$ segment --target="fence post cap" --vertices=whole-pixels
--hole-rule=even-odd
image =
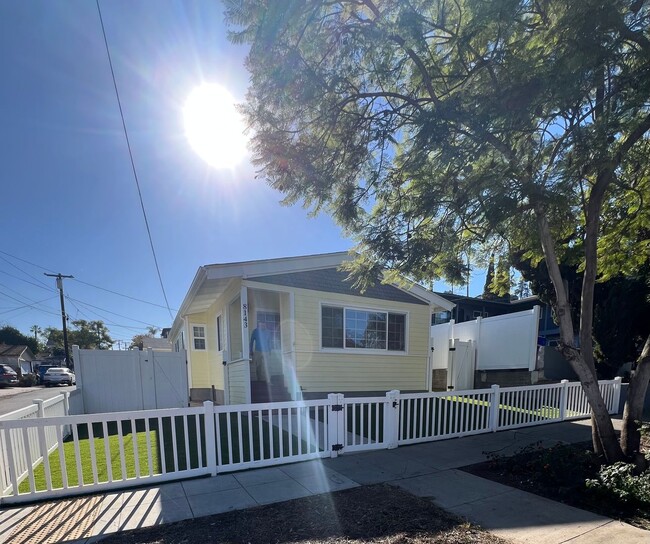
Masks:
[[[570,381],[566,379],[564,379],[559,383],[564,384],[568,384],[569,382]]]
[[[614,379],[615,382],[621,383],[623,378],[620,376],[616,376]]]
[[[203,406],[206,408],[210,408],[214,406],[213,402],[209,400],[207,400],[203,402]]]
[[[492,386],[491,384],[491,389],[495,390],[496,389],[500,389],[500,386],[497,384],[493,384]]]

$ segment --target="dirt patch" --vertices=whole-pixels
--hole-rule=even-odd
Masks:
[[[119,533],[102,540],[102,544],[149,544],[274,543],[287,542],[308,544],[369,543],[504,544],[504,541],[438,508],[428,500],[416,497],[398,488],[382,484],[304,498],[276,504],[195,519],[139,530]]]
[[[614,496],[607,495],[586,485],[586,479],[597,479],[603,461],[592,452],[590,443],[568,445],[564,444],[548,447],[533,445],[523,448],[521,452],[511,457],[493,456],[491,460],[459,469],[472,474],[579,508],[626,522],[646,530],[650,530],[650,514],[645,507],[619,500]]]

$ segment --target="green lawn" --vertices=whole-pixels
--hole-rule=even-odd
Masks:
[[[122,465],[119,452],[119,437],[114,433],[106,438],[102,436],[95,437],[93,441],[96,456],[97,476],[98,481],[108,481],[108,464],[105,449],[106,440],[108,440],[110,464],[114,480],[122,479]],[[146,441],[146,431],[133,433],[128,432],[123,438],[126,478],[136,477],[136,461],[133,449],[133,442],[134,436],[138,447],[140,474],[149,474],[149,464]],[[79,440],[79,447],[82,476],[82,480],[84,484],[94,483],[91,459],[91,441],[84,432],[86,437]],[[69,486],[79,486],[79,479],[74,444],[72,440],[66,440],[63,447],[64,459]],[[49,455],[50,470],[53,488],[59,488],[63,486],[63,480],[58,448]],[[46,489],[45,464],[41,462],[34,471],[34,475],[36,490],[41,491]],[[161,473],[160,461],[158,448],[152,448],[152,473],[157,474]],[[19,493],[29,493],[29,480],[25,479],[19,486]],[[157,444],[157,430],[151,430],[149,436],[151,444]]]
[[[240,419],[236,414],[219,414],[219,435],[217,443],[220,447],[221,465],[276,458],[291,453],[296,456],[302,444],[301,453],[318,451],[315,445],[308,439],[310,432],[304,421],[299,442],[294,424],[291,435],[285,427],[280,433],[278,414],[275,410],[270,427],[268,412],[262,412],[262,416],[243,414]],[[168,473],[203,467],[207,465],[204,441],[204,415],[187,416],[187,426],[180,416],[150,419],[148,435],[151,448],[152,474]],[[107,425],[106,437],[101,424],[93,424],[93,441],[90,440],[87,425],[78,425],[80,462],[83,484],[94,483],[91,458],[91,443],[94,447],[98,482],[108,482],[108,467],[110,463],[113,480],[122,480],[123,474],[117,422],[112,422]],[[125,478],[136,477],[136,463],[139,463],[140,475],[150,474],[145,421],[139,418],[134,434],[129,420],[122,423]],[[79,486],[79,477],[73,439],[68,436],[63,445],[63,453],[69,487]],[[59,451],[55,449],[48,457],[53,488],[63,488],[63,481]],[[45,463],[40,463],[34,471],[35,486],[37,491],[46,490]],[[19,493],[28,493],[30,489],[29,479],[25,479],[19,486]],[[134,454],[133,441],[135,437],[139,459]],[[240,452],[239,440],[240,434],[242,438],[242,447]],[[159,436],[162,436],[163,448],[162,454]],[[228,433],[228,415],[230,420],[230,433]],[[106,451],[107,441],[109,451],[107,456]]]

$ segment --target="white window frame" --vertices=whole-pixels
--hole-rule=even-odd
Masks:
[[[336,302],[321,301],[319,305],[319,347],[321,352],[371,354],[375,355],[402,356],[408,355],[409,351],[409,340],[410,318],[409,311],[405,310],[352,306]],[[393,314],[404,315],[405,319],[405,329],[404,350],[402,351],[384,349],[368,348],[353,348],[345,346],[345,332],[346,310],[352,310],[368,312],[379,312],[387,314],[386,325],[386,347],[388,344],[388,314]],[[339,308],[343,310],[343,329],[344,333],[343,342],[343,347],[339,348],[329,347],[323,347],[322,328],[322,313],[323,307]]]
[[[191,341],[191,347],[192,351],[207,351],[208,349],[207,332],[207,328],[205,324],[199,323],[191,323],[190,325]],[[194,327],[202,327],[204,336],[200,337],[195,336],[194,331]],[[196,339],[203,339],[205,343],[205,348],[197,348],[195,343]]]

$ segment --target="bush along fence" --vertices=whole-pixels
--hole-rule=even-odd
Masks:
[[[347,398],[342,394],[330,394],[326,399],[259,404],[216,406],[208,401],[201,407],[80,415],[50,415],[42,410],[41,417],[0,419],[0,501],[9,504],[151,484],[192,477],[336,456],[342,453],[396,447],[403,445],[588,417],[590,410],[580,384],[564,381],[558,384],[475,390],[409,394],[391,391],[384,396]],[[620,379],[599,382],[610,413],[617,413],[621,387]]]

